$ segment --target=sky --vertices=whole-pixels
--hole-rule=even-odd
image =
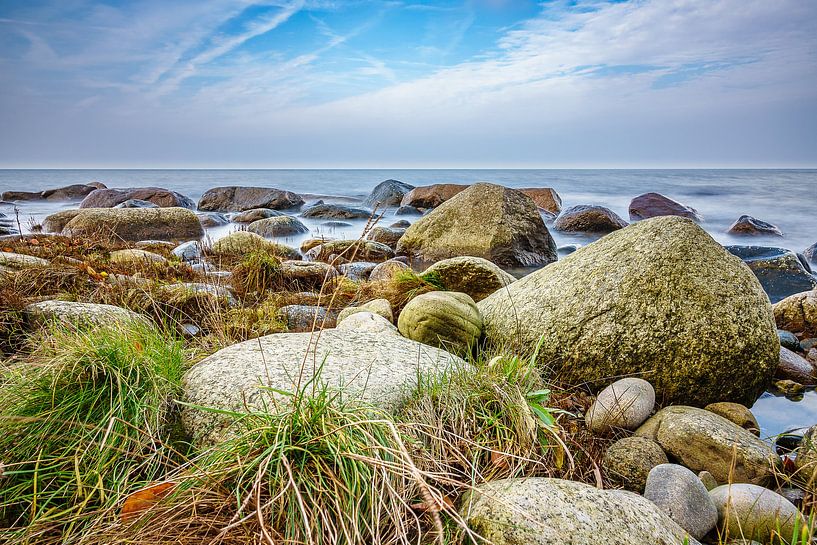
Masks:
[[[570,1],[486,0],[283,0],[264,2],[245,0],[0,0],[0,168],[136,167],[141,168],[539,168],[817,167],[817,0],[574,0]]]

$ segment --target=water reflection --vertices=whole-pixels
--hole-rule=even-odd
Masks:
[[[766,392],[756,401],[751,410],[760,425],[762,438],[769,438],[785,432],[796,430],[801,433],[807,428],[817,423],[817,393],[813,389],[806,391],[801,400],[789,399],[782,395]]]

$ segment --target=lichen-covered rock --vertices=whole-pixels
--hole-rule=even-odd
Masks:
[[[44,267],[50,264],[48,260],[34,256],[9,252],[0,251],[0,265],[10,269],[20,269],[34,267]]]
[[[554,227],[557,231],[576,233],[609,233],[625,227],[629,224],[612,211],[607,208],[601,206],[587,205],[577,205],[563,210],[554,223]]]
[[[632,221],[647,219],[654,217],[667,216],[674,216],[685,217],[697,221],[702,221],[702,219],[695,209],[691,208],[658,193],[650,192],[638,196],[633,199],[629,206],[629,216]]]
[[[338,271],[331,265],[319,262],[309,262],[288,260],[281,263],[281,275],[285,282],[297,288],[319,288],[320,286],[338,276]]]
[[[323,243],[308,250],[305,255],[305,258],[310,261],[319,261],[330,262],[333,255],[339,256],[348,261],[360,260],[364,261],[377,263],[385,261],[394,257],[394,251],[386,245],[371,241],[365,240],[337,240]]]
[[[432,184],[434,185],[416,187],[404,196],[400,203],[401,207],[409,207],[425,209],[437,207],[469,187],[468,185],[458,184]]]
[[[247,228],[248,231],[255,233],[261,236],[270,238],[275,237],[285,237],[309,232],[309,230],[301,221],[294,217],[282,215],[258,220],[250,224]]]
[[[134,267],[143,267],[155,263],[159,264],[166,263],[167,259],[161,255],[149,251],[138,249],[124,249],[111,252],[109,258],[110,262],[120,265]]]
[[[364,201],[365,205],[374,208],[375,206],[386,207],[399,206],[404,196],[409,192],[415,188],[415,186],[396,180],[390,179],[382,182],[375,187]]]
[[[415,387],[419,375],[465,365],[463,360],[441,350],[423,345],[392,333],[337,329],[326,329],[318,337],[308,333],[286,333],[270,335],[224,348],[193,366],[184,377],[185,398],[191,405],[241,411],[245,408],[275,410],[271,396],[280,403],[287,403],[292,399],[275,393],[268,388],[294,393],[299,385],[303,387],[315,378],[314,386],[319,389],[324,385],[339,391],[343,400],[371,403],[388,410],[394,409],[408,392]],[[182,414],[184,426],[198,444],[213,443],[221,437],[229,420],[214,412],[198,410],[188,406]],[[315,391],[310,384],[305,394]]]
[[[55,300],[47,300],[31,304],[25,307],[24,311],[29,323],[38,325],[55,322],[76,326],[94,326],[110,324],[112,322],[127,322],[138,321],[144,323],[150,323],[146,317],[130,310],[111,305],[74,302]]]
[[[43,220],[42,225],[43,231],[47,233],[61,233],[67,223],[82,212],[80,209],[72,209],[70,210],[64,210],[49,215]]]
[[[357,208],[345,205],[335,204],[319,204],[310,207],[302,213],[302,217],[309,218],[340,219],[367,219],[372,216],[372,212],[361,208]]]
[[[507,286],[516,281],[515,277],[501,269],[495,264],[483,258],[470,256],[461,256],[442,260],[435,263],[426,269],[422,275],[433,275],[438,278],[446,290],[462,292],[469,295],[477,302],[498,290]]]
[[[367,239],[384,244],[392,248],[395,248],[399,240],[405,232],[405,228],[397,228],[376,226],[367,234]]]
[[[817,290],[812,290],[791,295],[774,304],[773,311],[776,323],[779,328],[792,332],[803,333],[810,337],[817,337]]]
[[[301,257],[299,252],[287,246],[270,241],[257,234],[244,231],[236,231],[214,242],[210,250],[213,255],[220,256],[224,256],[229,255],[238,256],[250,253],[254,251],[263,251],[290,260],[299,260]]]
[[[721,416],[752,433],[758,437],[760,433],[760,427],[758,421],[749,409],[745,406],[737,403],[727,402],[716,402],[706,406],[705,409]]]
[[[597,388],[610,377],[636,375],[650,381],[662,403],[682,403],[702,406],[719,400],[752,404],[770,382],[778,359],[779,344],[769,301],[751,272],[691,220],[677,217],[660,217],[639,222],[583,247],[558,262],[530,274],[477,303],[484,317],[486,338],[490,343],[515,347],[518,351],[532,354],[541,340],[538,362],[572,385],[589,383]]]
[[[600,543],[607,545],[679,545],[683,543],[694,545],[700,544],[650,501],[636,494],[619,490],[601,490],[583,483],[549,478],[524,478],[496,480],[481,484],[465,495],[460,508],[460,513],[469,527],[488,542],[497,545],[596,545]]]
[[[376,314],[383,317],[391,323],[394,321],[392,307],[388,300],[384,299],[375,299],[356,307],[348,307],[342,310],[338,316],[337,323],[340,324],[347,318],[357,313],[364,312],[368,312]]]
[[[643,492],[649,472],[655,466],[668,463],[668,457],[657,443],[647,438],[632,436],[618,440],[607,449],[602,462],[602,467],[606,475],[612,482],[621,486],[625,489],[639,494]]]
[[[557,192],[552,188],[521,188],[517,190],[528,196],[533,200],[537,207],[551,214],[556,215],[561,211],[562,201]]]
[[[111,189],[97,189],[89,193],[78,206],[82,209],[89,208],[111,208],[129,200],[147,201],[159,207],[168,208],[177,208],[195,209],[195,203],[189,198],[177,192],[157,187],[145,187],[141,188]]]
[[[403,309],[398,318],[398,329],[403,336],[421,343],[460,352],[465,352],[471,349],[479,340],[482,330],[482,318],[473,300],[467,294],[456,292],[430,292],[415,297]]]
[[[685,406],[672,406],[662,409],[636,430],[635,435],[648,438],[657,442],[667,454],[689,469],[697,472],[707,470],[720,482],[733,482],[763,484],[769,481],[774,467],[779,461],[768,445],[753,434],[721,416],[703,409]]]
[[[198,210],[219,212],[242,211],[263,208],[279,210],[297,207],[304,203],[303,199],[298,195],[292,192],[274,188],[235,186],[214,187],[203,194],[198,204]]]
[[[587,412],[585,420],[588,428],[595,433],[604,434],[619,430],[634,430],[644,422],[652,412],[655,404],[655,393],[653,387],[645,380],[633,377],[628,377],[614,382],[602,390]]]
[[[776,226],[767,222],[760,220],[748,215],[742,215],[728,228],[727,232],[732,235],[749,236],[757,236],[762,235],[783,237],[782,231]]]
[[[772,303],[775,303],[791,295],[817,288],[817,278],[806,270],[796,254],[783,248],[748,246],[726,246],[725,248],[731,253],[741,258],[757,277]]]
[[[719,486],[708,493],[717,507],[719,519],[718,525],[722,536],[726,538],[740,537],[746,539],[752,539],[765,544],[771,542],[773,536],[780,536],[788,542],[795,542],[792,538],[797,520],[801,529],[806,525],[803,517],[794,505],[776,492],[753,484],[733,484]]]
[[[327,328],[334,328],[337,322],[338,310],[319,306],[305,305],[287,305],[279,308],[279,315],[286,324],[287,328],[290,332],[303,332],[318,331]]]
[[[715,527],[718,521],[718,511],[707,489],[695,473],[680,465],[666,463],[654,467],[648,475],[643,496],[654,503],[692,536],[697,539],[701,539],[711,530]]]
[[[267,208],[257,208],[244,211],[232,217],[232,221],[236,223],[252,223],[262,219],[265,219],[284,215],[284,213],[279,211]]]
[[[388,281],[405,272],[411,270],[410,267],[401,261],[392,259],[377,265],[370,273],[368,280],[372,282],[384,281]]]
[[[556,246],[535,205],[529,197],[517,191],[493,184],[480,183],[469,187],[411,225],[398,243],[397,254],[409,256],[423,262],[433,262],[459,256],[470,256],[481,257],[506,268],[546,265],[556,260]]]
[[[150,239],[163,240],[177,240],[181,241],[199,239],[205,234],[197,215],[189,209],[177,207],[149,209],[145,208],[91,208],[83,209],[65,224],[62,230],[63,235],[77,237],[99,235],[127,241],[137,241]]]

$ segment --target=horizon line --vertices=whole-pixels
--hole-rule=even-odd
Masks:
[[[368,170],[372,171],[383,170],[817,170],[817,164],[809,165],[712,165],[694,166],[676,165],[642,165],[638,166],[620,165],[585,166],[570,165],[546,166],[508,166],[496,165],[464,166],[408,166],[404,165],[388,166],[307,166],[300,165],[268,166],[154,166],[147,167],[143,166],[118,165],[114,166],[89,165],[73,166],[53,166],[43,167],[26,165],[0,166],[0,171],[17,170],[141,170],[149,171],[154,170],[248,170]]]

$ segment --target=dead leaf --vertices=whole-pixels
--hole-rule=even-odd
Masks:
[[[506,469],[509,467],[508,456],[500,452],[496,451],[491,451],[490,461],[493,466],[502,469]]]
[[[34,238],[33,238],[29,240],[29,243],[32,245],[39,245],[40,243],[38,239]]]
[[[120,513],[121,522],[128,522],[137,518],[173,491],[178,484],[174,482],[167,482],[154,485],[148,487],[130,494],[123,503]]]

